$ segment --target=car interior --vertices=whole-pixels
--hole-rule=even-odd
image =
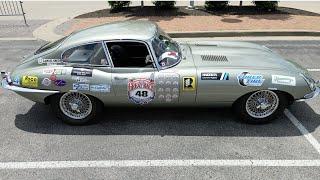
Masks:
[[[112,61],[114,65],[114,67],[128,67],[135,68],[133,67],[142,68],[153,68],[153,65],[152,60],[147,47],[144,43],[136,42],[125,42],[121,41],[123,42],[107,42],[107,44],[108,50],[111,56]]]

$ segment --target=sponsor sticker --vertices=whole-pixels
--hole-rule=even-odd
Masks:
[[[223,72],[224,73],[220,72],[222,73],[208,72],[203,72],[205,73],[201,73],[201,80],[229,80],[229,73]]]
[[[55,80],[54,83],[56,86],[60,86],[61,87],[66,85],[66,82],[63,80]]]
[[[38,77],[34,76],[23,76],[22,81],[22,86],[27,87],[33,88],[37,88],[38,86]]]
[[[12,83],[13,85],[20,86],[20,78],[21,77],[17,76],[13,78],[13,82]]]
[[[49,79],[52,81],[56,81],[57,79],[56,75],[54,74],[52,74]]]
[[[73,76],[79,76],[92,77],[92,69],[78,68],[73,68],[71,74]]]
[[[44,78],[42,81],[42,85],[46,86],[50,86],[51,84],[51,80],[48,78]]]
[[[195,77],[183,77],[183,91],[194,91],[196,88],[196,81]]]
[[[90,91],[95,92],[110,92],[110,85],[104,84],[99,84],[97,85],[90,85]]]
[[[41,64],[54,65],[61,63],[62,63],[61,59],[48,59],[38,58],[38,64]]]
[[[51,74],[58,75],[66,75],[66,70],[64,69],[44,69],[43,72],[44,75],[53,75]]]
[[[73,90],[85,91],[89,91],[89,84],[79,83],[73,83]]]
[[[237,77],[238,81],[241,86],[262,86],[262,85],[265,80],[263,77],[263,75],[253,74],[248,73],[250,72],[244,72],[240,74]]]
[[[277,84],[291,86],[296,86],[296,78],[294,77],[289,76],[277,75],[272,75],[272,84]]]
[[[73,76],[72,75],[72,80],[73,80],[79,83],[81,82],[82,83],[88,83],[89,81],[90,80],[85,77]]]
[[[153,79],[149,79],[142,78],[138,79],[130,80],[128,82],[128,96],[131,101],[137,104],[144,105],[142,104],[146,104],[150,102],[154,99],[155,95],[154,88],[154,81]]]

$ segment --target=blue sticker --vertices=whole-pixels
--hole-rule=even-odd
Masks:
[[[66,82],[63,80],[57,80],[53,83],[57,86],[61,86],[59,87],[64,86],[66,85]]]
[[[262,86],[263,83],[265,79],[264,80],[263,75],[251,74],[248,72],[244,72],[240,74],[237,77],[240,85],[243,86]]]
[[[12,85],[20,86],[20,78],[21,77],[17,76],[15,77],[14,78],[14,79],[12,83],[14,84]]]
[[[89,91],[89,84],[75,83],[73,83],[73,90],[80,90]]]

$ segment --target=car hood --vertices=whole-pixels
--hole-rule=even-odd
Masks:
[[[215,41],[205,42],[192,42],[187,43],[190,49],[196,67],[206,67],[210,66],[217,67],[243,68],[258,69],[284,69],[297,72],[298,71],[303,71],[303,69],[297,65],[283,58],[266,47],[251,43],[243,42],[235,42],[229,41],[225,42],[221,41]]]

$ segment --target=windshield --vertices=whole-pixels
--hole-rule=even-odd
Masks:
[[[155,37],[152,41],[152,45],[156,55],[157,61],[161,67],[163,69],[174,66],[175,65],[179,63],[181,58],[181,54],[179,50],[179,45],[175,42],[169,37],[164,33],[160,31],[160,32],[159,36]]]
[[[64,37],[54,42],[48,43],[47,43],[42,46],[33,54],[36,54],[34,55],[39,54],[48,50],[55,47],[64,41],[68,36]]]

